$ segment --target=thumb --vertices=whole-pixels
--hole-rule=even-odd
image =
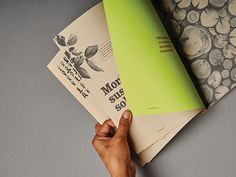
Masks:
[[[127,137],[128,131],[130,127],[132,119],[132,115],[131,111],[127,110],[126,110],[123,114],[119,122],[118,128],[116,133],[114,137],[128,138]]]

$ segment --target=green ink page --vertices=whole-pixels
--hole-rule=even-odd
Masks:
[[[103,0],[108,26],[113,48],[117,66],[124,90],[129,109],[132,110],[135,116],[165,114],[205,108],[193,84],[184,67],[182,62],[174,48],[172,43],[168,43],[168,36],[163,26],[150,1],[146,0]],[[172,49],[168,46],[172,45]]]

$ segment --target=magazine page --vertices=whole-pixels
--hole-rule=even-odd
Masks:
[[[119,117],[122,113],[127,107],[123,89],[117,71],[113,56],[113,52],[108,32],[102,2],[91,9],[76,20],[70,25],[55,37],[55,41],[58,46],[65,56],[78,72],[84,80],[85,85],[89,87],[99,103],[117,126]]]
[[[129,107],[133,111],[135,116],[168,114],[196,109],[204,109],[204,106],[199,95],[186,71],[182,62],[172,44],[163,26],[152,5],[151,1],[141,0],[118,1],[104,0],[104,6],[113,48],[117,65]]]
[[[160,0],[162,1],[154,0],[153,3],[163,16],[163,23],[165,23],[170,35],[174,33],[173,40],[179,53],[189,72],[193,74],[192,80],[193,80],[207,107],[214,104],[236,86],[236,27],[236,0],[213,1],[203,0],[202,1],[196,0]],[[164,19],[168,16],[168,21]]]

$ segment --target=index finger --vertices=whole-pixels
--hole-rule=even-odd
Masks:
[[[102,124],[97,132],[97,135],[105,137],[109,136],[114,130],[115,126],[111,119],[107,120]]]

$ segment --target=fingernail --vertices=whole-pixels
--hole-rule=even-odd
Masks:
[[[126,120],[127,119],[130,117],[130,111],[126,110],[123,114],[123,116]]]

